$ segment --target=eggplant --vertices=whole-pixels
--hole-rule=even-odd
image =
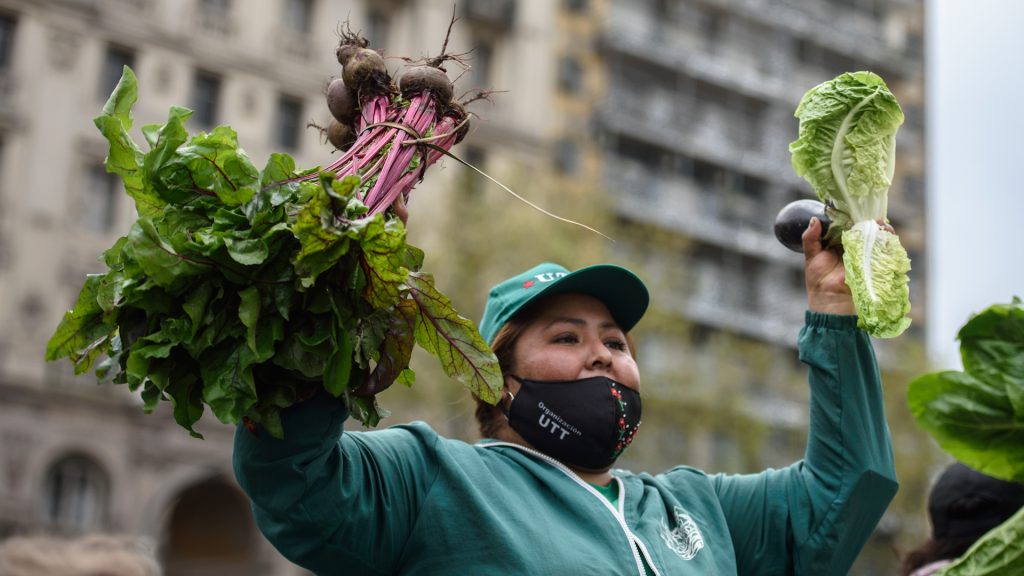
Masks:
[[[784,246],[793,251],[803,253],[801,236],[809,224],[812,217],[817,217],[822,224],[822,246],[826,245],[824,238],[829,228],[831,222],[826,213],[824,204],[818,201],[809,199],[802,199],[790,203],[783,207],[776,216],[774,227],[775,236]]]

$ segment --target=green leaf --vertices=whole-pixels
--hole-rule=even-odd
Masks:
[[[150,216],[159,213],[164,204],[147,186],[143,177],[143,153],[130,137],[129,132],[133,124],[131,110],[138,97],[137,80],[131,68],[124,66],[121,78],[104,107],[102,114],[94,119],[94,124],[108,141],[109,149],[105,164],[108,172],[117,174],[121,177],[127,194],[134,199],[138,213],[143,216]]]
[[[245,414],[256,402],[256,393],[252,370],[252,366],[256,359],[255,354],[244,341],[230,340],[222,343],[202,355],[199,360],[203,383],[202,398],[220,421],[229,424],[237,424]]]
[[[157,285],[175,291],[184,286],[188,281],[188,277],[202,274],[210,270],[210,265],[191,257],[177,253],[171,245],[161,235],[151,219],[139,218],[130,230],[128,237],[129,241],[126,248],[142,269]]]
[[[77,365],[80,360],[88,359],[82,371],[87,370],[94,356],[89,358],[90,351],[111,336],[116,325],[117,313],[105,313],[97,301],[104,275],[88,275],[73,308],[64,315],[54,334],[50,338],[47,345],[45,359],[51,361],[67,356]]]
[[[183,372],[174,376],[165,391],[173,407],[173,417],[178,424],[188,430],[191,436],[197,438],[204,438],[201,434],[194,430],[194,426],[200,419],[204,411],[202,400],[202,386],[200,381],[194,373]]]
[[[269,249],[266,243],[260,238],[241,240],[235,240],[231,238],[225,238],[224,241],[229,254],[233,260],[244,265],[258,265],[263,263],[267,258],[269,254]]]
[[[238,146],[237,135],[234,130],[227,126],[216,127],[210,134],[200,134],[192,138],[186,145],[179,147],[177,151],[196,188],[213,192],[226,206],[239,206],[249,201],[259,188],[260,174],[243,150]]]
[[[334,331],[334,349],[325,366],[323,377],[323,383],[326,390],[335,397],[340,397],[349,384],[352,368],[353,339],[343,327],[337,324]]]
[[[192,329],[190,334],[194,337],[206,322],[207,307],[214,295],[215,288],[213,282],[208,281],[198,284],[183,304],[183,308],[191,322]]]
[[[410,294],[419,309],[415,335],[418,344],[437,358],[446,374],[460,381],[476,396],[489,403],[496,404],[500,397],[503,381],[497,359],[487,344],[481,337],[473,322],[457,314],[448,298],[435,289],[430,275],[410,272],[408,279]]]
[[[1024,508],[1021,508],[1010,518],[980,538],[955,562],[936,573],[936,576],[998,576],[1018,574],[1024,574]]]
[[[823,202],[833,204],[839,216],[846,215],[848,223],[841,217],[832,221],[843,229],[857,222],[884,219],[886,215],[886,195],[891,184],[895,162],[895,135],[904,118],[898,103],[881,78],[869,71],[842,74],[807,91],[796,109],[795,115],[800,121],[798,139],[789,145],[794,171],[809,182]]]
[[[257,354],[256,335],[256,327],[259,320],[260,312],[260,295],[256,287],[252,286],[239,292],[240,301],[239,312],[239,317],[242,323],[247,328],[247,342],[251,350]]]
[[[402,377],[402,384],[411,385],[413,377],[408,368],[416,341],[415,337],[419,308],[412,298],[404,300],[397,305],[385,326],[383,343],[378,351],[377,364],[365,382],[359,388],[356,393],[360,395],[368,395],[380,393]]]
[[[922,375],[911,382],[908,391],[908,404],[917,422],[931,434],[943,449],[968,466],[988,475],[1005,480],[1024,481],[1024,403],[1020,400],[1024,394],[1024,371],[1020,368],[1024,353],[1024,306],[1016,297],[1010,305],[995,305],[970,319],[960,331],[961,353],[964,359],[965,371],[945,371]]]
[[[875,338],[891,338],[901,334],[910,326],[909,273],[911,263],[897,236],[883,229],[875,221],[860,222],[842,234],[843,257],[846,274],[846,283],[850,287],[858,317],[858,326]]]
[[[395,305],[399,299],[399,293],[406,281],[409,271],[406,266],[408,253],[405,249],[405,231],[399,220],[395,219],[385,221],[380,214],[363,221],[361,244],[367,282],[364,296],[371,305],[377,308],[386,308]]]
[[[166,123],[160,126],[150,125],[143,129],[144,134],[152,149],[145,157],[144,166],[147,179],[155,193],[163,203],[184,203],[194,198],[200,193],[187,170],[182,169],[182,160],[178,153],[178,148],[188,141],[188,133],[184,126],[185,121],[193,114],[191,110],[175,106],[170,109]]]

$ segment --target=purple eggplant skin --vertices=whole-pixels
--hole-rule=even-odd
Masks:
[[[809,224],[812,217],[817,217],[822,224],[821,235],[823,239],[832,221],[825,215],[825,205],[819,201],[808,199],[800,199],[792,202],[783,207],[776,216],[774,227],[775,236],[786,248],[799,253],[803,253],[802,235]]]

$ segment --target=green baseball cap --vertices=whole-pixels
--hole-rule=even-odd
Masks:
[[[552,263],[542,263],[493,287],[490,292],[479,327],[482,337],[490,344],[504,324],[525,306],[543,296],[568,293],[580,293],[592,296],[603,302],[619,326],[627,332],[634,327],[644,314],[649,304],[649,294],[643,282],[633,273],[627,269],[616,265],[606,264],[594,265],[571,271],[560,265]]]

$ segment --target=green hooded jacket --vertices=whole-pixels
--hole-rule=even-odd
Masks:
[[[541,453],[516,445],[486,440],[474,445],[442,437],[421,421],[373,432],[341,432],[348,413],[341,402],[323,394],[284,412],[284,441],[238,427],[235,437],[234,465],[238,482],[250,497],[258,527],[285,557],[319,575],[644,575],[644,562],[658,575],[796,574],[821,576],[846,574],[897,490],[890,439],[884,413],[878,370],[868,335],[856,329],[856,317],[809,313],[799,340],[801,360],[809,365],[811,396],[808,446],[803,460],[785,468],[746,475],[709,474],[683,465],[657,475],[614,470],[618,491],[617,507],[566,467]]]

